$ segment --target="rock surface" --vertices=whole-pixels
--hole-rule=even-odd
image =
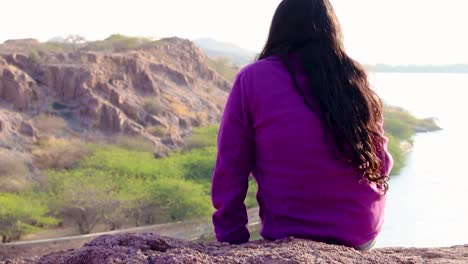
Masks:
[[[257,241],[239,246],[215,243],[187,242],[147,233],[148,234],[125,234],[114,236],[102,236],[86,244],[80,249],[50,254],[36,259],[22,259],[10,260],[3,263],[15,264],[32,263],[40,264],[53,263],[75,264],[82,263],[92,264],[123,263],[232,263],[369,263],[400,263],[410,264],[423,263],[427,264],[436,263],[468,263],[468,246],[436,249],[421,249],[409,248],[379,249],[368,252],[359,252],[348,248],[323,244],[310,241],[295,239],[289,239],[275,242]]]
[[[152,142],[160,150],[176,149],[182,145],[182,137],[191,131],[192,127],[215,123],[219,121],[231,83],[222,77],[209,66],[207,57],[190,41],[177,38],[161,40],[151,45],[117,51],[113,50],[98,50],[85,47],[70,52],[50,51],[39,42],[32,40],[12,40],[0,45],[0,108],[18,112],[31,117],[40,114],[65,116],[70,120],[82,131],[99,131],[109,134],[119,134],[138,135]],[[24,125],[22,131],[29,135],[35,134]],[[159,129],[169,132],[163,135],[151,132]]]

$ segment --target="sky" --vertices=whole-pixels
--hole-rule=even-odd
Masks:
[[[58,36],[66,36],[70,34],[79,34],[90,40],[102,39],[114,33],[158,38],[176,36],[191,39],[209,37],[217,40],[231,42],[247,49],[258,52],[264,43],[273,14],[280,0],[79,0],[2,0],[0,22],[0,41],[17,38],[36,38],[42,41]],[[465,28],[468,24],[468,0],[331,0],[337,12],[344,31],[346,49],[351,56],[364,63],[411,64],[435,64],[468,63],[468,35]]]

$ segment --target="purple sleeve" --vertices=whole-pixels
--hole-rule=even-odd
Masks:
[[[216,210],[213,216],[213,222],[217,239],[220,242],[227,242],[233,244],[240,244],[248,242],[250,237],[249,231],[247,227],[248,220],[246,207],[244,203],[247,193],[249,176],[253,168],[253,142],[247,102],[243,90],[245,89],[242,74],[240,74],[235,82],[227,103],[223,116],[218,137],[218,153],[212,180],[212,203]]]

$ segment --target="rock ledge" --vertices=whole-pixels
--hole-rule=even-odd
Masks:
[[[86,263],[90,264],[125,263],[270,263],[381,263],[461,263],[468,263],[468,246],[434,249],[399,248],[385,249],[379,249],[366,253],[356,251],[352,249],[297,239],[288,239],[275,242],[257,241],[239,246],[215,243],[188,242],[147,233],[145,234],[124,234],[112,236],[108,235],[102,236],[86,244],[79,249],[50,254],[36,259],[10,260],[3,263],[13,264],[34,263],[38,264],[53,263],[64,263],[71,264]]]

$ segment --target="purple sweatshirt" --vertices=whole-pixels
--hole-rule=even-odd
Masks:
[[[291,237],[302,238],[354,247],[359,246],[376,238],[382,227],[385,203],[385,198],[375,185],[366,182],[360,183],[354,169],[337,161],[333,154],[333,148],[325,138],[323,126],[317,115],[308,108],[300,94],[295,90],[289,74],[278,58],[270,57],[248,66],[238,74],[226,106],[222,120],[218,138],[218,154],[213,176],[212,189],[212,200],[216,211],[213,216],[213,223],[218,241],[239,244],[248,242],[249,238],[247,211],[244,202],[247,193],[249,174],[253,174],[258,184],[257,198],[260,209],[260,217],[262,221],[261,236],[266,239],[273,240]],[[386,137],[381,158],[384,162],[384,173],[388,176],[393,164],[392,158],[387,151],[387,141]],[[306,85],[306,77],[299,72],[297,78],[302,87]]]

